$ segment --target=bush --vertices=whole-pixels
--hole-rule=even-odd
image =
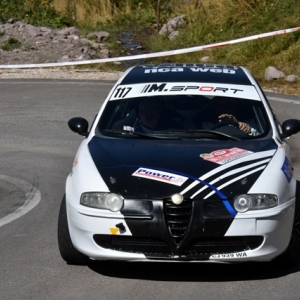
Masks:
[[[65,16],[61,16],[52,6],[52,0],[1,0],[0,11],[0,21],[5,22],[11,18],[22,21],[25,23],[31,24],[37,26],[48,26],[54,28],[73,25],[73,22]]]
[[[16,39],[11,37],[12,38],[10,38],[2,44],[1,49],[5,51],[10,51],[14,49],[19,48],[21,47],[21,43],[20,41]]]

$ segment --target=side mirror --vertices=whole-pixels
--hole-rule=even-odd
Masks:
[[[282,123],[282,132],[281,137],[284,138],[288,137],[299,132],[300,130],[300,120],[296,119],[288,119]]]
[[[88,132],[88,121],[85,119],[80,117],[77,117],[73,118],[68,121],[68,125],[70,129],[74,132],[75,132],[83,136],[87,137],[89,133]]]

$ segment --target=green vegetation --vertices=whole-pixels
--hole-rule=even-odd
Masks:
[[[81,29],[82,33],[94,30],[105,30],[110,32],[111,37],[108,41],[111,48],[115,50],[111,56],[122,55],[117,50],[118,44],[114,42],[114,38],[120,31],[131,30],[149,53],[198,46],[221,42],[272,31],[300,26],[300,4],[299,0],[174,0],[48,0],[1,0],[0,13],[0,20],[4,21],[11,17],[36,25],[59,27],[74,25]],[[210,56],[210,62],[226,64],[246,65],[263,85],[281,85],[287,93],[290,89],[300,94],[300,83],[287,83],[283,80],[268,83],[263,80],[265,69],[271,65],[287,74],[294,74],[300,76],[300,31],[291,33],[254,40],[219,48],[180,55],[149,59],[148,63],[169,62],[201,62],[201,57]],[[165,22],[179,15],[184,15],[187,25],[179,29],[179,36],[171,42],[166,36],[160,36],[157,32]],[[105,67],[99,65],[99,69]]]
[[[19,48],[21,46],[21,42],[18,40],[12,37],[11,37],[1,45],[1,49],[5,51],[10,51],[14,49]]]
[[[52,0],[1,0],[0,9],[0,21],[4,22],[11,18],[22,21],[26,23],[31,24],[37,26],[48,26],[54,28],[58,28],[64,26],[68,26],[74,23],[63,15],[56,11],[52,4]]]

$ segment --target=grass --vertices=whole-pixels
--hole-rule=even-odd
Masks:
[[[98,23],[100,19],[107,21],[111,20],[112,18],[120,13],[130,13],[132,1],[130,0],[121,0],[117,1],[105,0],[97,1],[99,0],[78,0],[80,1],[72,0],[74,1],[66,0],[53,0],[53,5],[57,11],[67,16],[74,21],[81,24],[85,22],[85,26],[94,26]]]

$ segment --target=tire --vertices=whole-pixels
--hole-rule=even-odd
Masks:
[[[89,261],[89,258],[81,253],[74,247],[70,236],[67,218],[66,199],[64,194],[61,204],[58,221],[58,243],[59,249],[61,256],[68,264],[77,265],[87,265]]]
[[[300,202],[300,198],[298,193],[297,192],[296,196],[294,221],[292,230],[291,237],[288,247],[283,254],[282,254],[278,257],[278,261],[281,266],[282,264],[282,267],[292,267],[298,263],[299,262],[300,254]]]

